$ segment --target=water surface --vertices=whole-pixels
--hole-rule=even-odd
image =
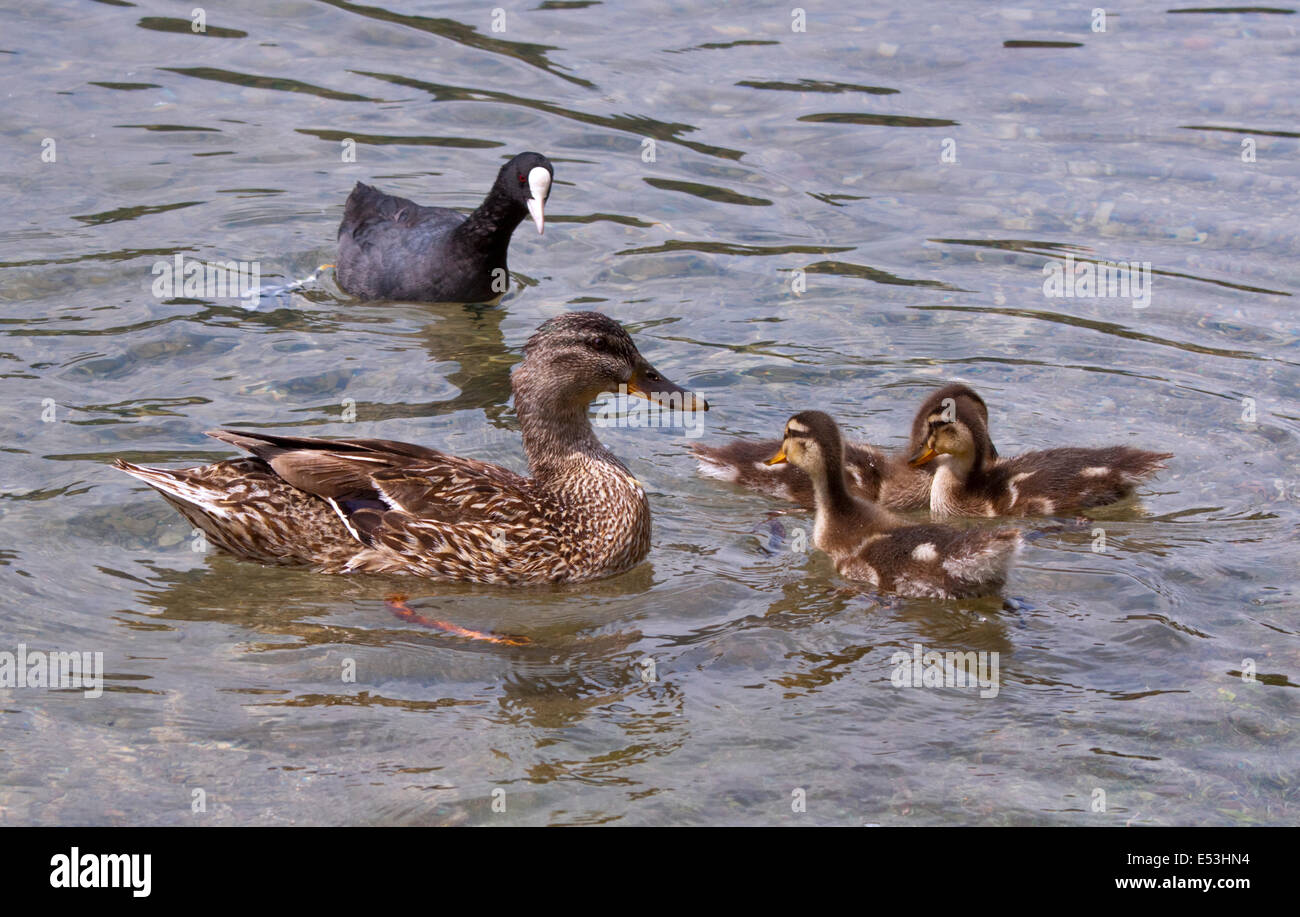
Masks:
[[[869,14],[844,4],[807,8],[806,32],[793,31],[789,5],[545,3],[506,8],[505,31],[494,31],[490,4],[234,3],[208,8],[207,32],[192,31],[189,3],[67,1],[1,11],[0,322],[3,385],[0,646],[103,652],[105,694],[0,688],[0,815],[7,823],[832,824],[1278,824],[1297,820],[1297,529],[1300,513],[1296,202],[1300,15],[1177,11],[1155,4],[1112,10],[1098,33],[1088,12],[1032,0],[1004,9],[919,0]],[[601,435],[647,485],[655,515],[654,550],[637,570],[593,585],[522,591],[311,575],[194,551],[190,528],[163,501],[108,465],[112,458],[193,464],[231,455],[201,432],[219,425],[416,441],[523,469],[507,374],[541,320],[568,308],[600,308],[624,322],[659,369],[710,399],[706,438],[776,435],[792,411],[820,406],[860,437],[900,446],[916,403],[942,380],[962,379],[986,396],[999,449],[1126,443],[1177,455],[1138,501],[1076,519],[1027,520],[1028,544],[1003,600],[905,601],[853,589],[819,556],[790,549],[809,516],[696,476],[682,430],[610,429]],[[358,179],[427,203],[472,208],[505,158],[526,148],[547,152],[557,169],[545,236],[524,225],[510,251],[516,284],[499,308],[353,302],[323,277],[251,310],[230,299],[153,296],[151,267],[174,256],[260,262],[264,284],[287,284],[329,261],[345,195]],[[1001,691],[895,688],[890,657],[924,648],[999,653]],[[1066,258],[1150,263],[1152,300],[1045,297],[1043,267]],[[395,619],[383,599],[399,585],[422,612],[532,638],[523,649],[463,641]]]

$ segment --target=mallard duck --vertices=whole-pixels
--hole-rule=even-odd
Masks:
[[[507,250],[514,230],[525,217],[531,215],[540,234],[544,228],[544,208],[553,180],[553,167],[545,155],[525,151],[504,164],[482,204],[467,216],[452,209],[423,206],[358,182],[348,198],[338,233],[337,281],[343,290],[360,298],[448,302],[490,302],[500,299],[508,287]]]
[[[1030,452],[1010,458],[1000,458],[989,435],[987,409],[978,395],[962,385],[949,388],[964,389],[949,401],[942,402],[924,418],[918,446],[909,464],[935,468],[928,497],[931,514],[939,519],[952,516],[1012,516],[1064,514],[1112,503],[1132,493],[1136,485],[1159,470],[1173,454],[1146,451],[1124,446],[1096,448],[1060,448]]]
[[[943,405],[947,398],[964,398],[966,393],[975,394],[964,386],[948,384],[926,398],[914,416],[908,448],[900,453],[887,452],[866,442],[844,443],[844,467],[851,493],[892,510],[921,509],[929,503],[931,478],[930,469],[910,465],[908,459],[919,449],[926,431],[926,419]],[[806,473],[791,463],[771,466],[765,461],[781,446],[778,440],[737,440],[720,446],[693,444],[701,474],[723,480],[810,508],[815,506],[813,488]]]
[[[671,398],[704,410],[708,405],[661,376],[638,351],[631,338],[615,320],[594,312],[571,312],[545,321],[531,338],[511,381],[531,478],[502,467],[416,445],[377,439],[330,440],[217,429],[209,434],[254,456],[183,470],[145,468],[119,460],[116,466],[153,486],[218,547],[237,556],[266,563],[307,565],[328,573],[364,572],[410,574],[437,580],[516,584],[578,582],[617,574],[640,562],[649,550],[651,521],[646,493],[629,471],[595,436],[587,408],[601,393],[620,390],[652,399]]]
[[[937,524],[907,525],[890,512],[853,494],[846,479],[844,447],[839,429],[832,417],[819,411],[805,411],[788,420],[780,450],[767,461],[774,466],[789,462],[808,474],[817,507],[813,543],[830,556],[840,575],[909,597],[957,598],[989,594],[1001,589],[1021,542],[1020,533],[1014,529],[960,530]]]

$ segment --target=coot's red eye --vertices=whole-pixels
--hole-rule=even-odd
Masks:
[[[525,184],[527,181],[527,177],[522,174],[519,175],[519,180],[521,184]]]

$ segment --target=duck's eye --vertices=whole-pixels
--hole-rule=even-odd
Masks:
[[[645,373],[647,380],[655,382],[662,381],[663,377],[658,372],[653,370],[650,370]]]

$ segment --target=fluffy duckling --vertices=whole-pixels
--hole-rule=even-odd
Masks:
[[[839,428],[831,417],[817,410],[794,415],[787,423],[779,452],[767,460],[770,465],[792,464],[808,475],[816,506],[814,544],[829,555],[843,576],[909,597],[958,598],[995,593],[1004,585],[1009,567],[1021,545],[1020,533],[1014,529],[963,531],[940,525],[907,525],[883,508],[852,494],[845,474],[845,451]]]
[[[423,446],[378,439],[331,440],[221,430],[209,434],[254,456],[178,471],[141,467],[119,460],[116,466],[155,488],[218,547],[237,556],[265,563],[308,565],[323,573],[408,573],[441,581],[518,584],[580,582],[617,574],[639,563],[649,551],[651,523],[649,504],[641,484],[595,436],[587,408],[601,393],[620,390],[650,398],[676,397],[705,411],[708,405],[661,376],[638,351],[628,333],[613,319],[595,312],[571,312],[545,321],[529,341],[511,382],[532,477],[524,477],[498,465],[451,455]]]
[[[1138,484],[1159,470],[1173,454],[1151,452],[1124,446],[1097,448],[1061,448],[1031,452],[1010,458],[1000,458],[988,432],[988,413],[982,398],[965,386],[951,386],[951,400],[940,402],[922,421],[917,450],[909,462],[915,467],[934,467],[929,494],[929,506],[933,517],[1067,514],[1115,502],[1131,494]]]
[[[901,453],[888,452],[865,442],[844,443],[844,468],[851,492],[856,496],[893,510],[923,509],[930,501],[931,469],[909,465],[908,458],[918,451],[927,432],[927,418],[943,407],[947,399],[964,399],[973,392],[961,385],[947,385],[926,398],[914,416],[907,450]],[[765,461],[781,446],[778,440],[738,440],[719,446],[693,444],[700,474],[726,481],[810,508],[814,507],[814,491],[808,476],[801,468],[789,463],[772,466]],[[982,401],[975,395],[972,411],[986,410]]]

